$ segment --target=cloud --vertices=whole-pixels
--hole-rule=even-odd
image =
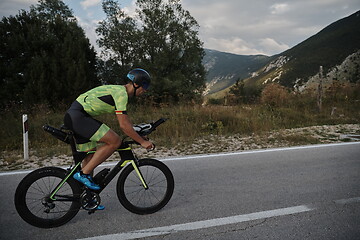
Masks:
[[[189,10],[190,14],[197,20],[200,26],[199,33],[200,38],[204,43],[204,47],[217,50],[243,54],[257,54],[262,53],[268,55],[277,54],[300,43],[318,32],[323,28],[332,23],[357,11],[360,7],[360,0],[291,0],[258,0],[254,1],[242,0],[182,0],[183,9]]]
[[[281,53],[286,47],[291,48],[315,34],[328,25],[359,10],[360,6],[360,0],[256,0],[252,1],[244,0],[181,0],[182,7],[189,12],[200,24],[199,37],[204,43],[204,47],[217,50],[242,54],[261,54],[271,55]],[[81,16],[82,21],[78,21],[94,44],[96,36],[93,30],[97,25],[91,21],[95,19],[105,19],[100,6],[102,0],[82,0],[78,1],[64,0],[74,11],[74,15]],[[0,16],[16,15],[22,9],[29,10],[30,4],[37,4],[39,0],[0,0]],[[135,10],[134,0],[120,0],[121,6],[126,13],[133,17]]]
[[[269,38],[263,38],[265,39],[260,39],[259,44],[259,45],[264,51],[265,52],[277,53],[282,52],[290,48],[289,47],[289,46],[283,43],[279,43],[274,40],[275,39]]]
[[[321,30],[321,26],[317,25],[313,25],[315,26],[302,27],[300,26],[291,30],[291,34],[299,36],[310,36],[315,33],[319,32]]]
[[[270,5],[271,13],[272,14],[281,14],[287,12],[289,9],[289,5],[285,3],[277,3],[275,4],[271,6]]]
[[[29,5],[34,4],[38,2],[38,0],[12,0],[11,2],[15,4]],[[5,2],[7,1],[2,1]]]
[[[84,10],[85,8],[85,10],[90,7],[95,6],[101,3],[101,0],[83,0],[85,1],[81,1],[80,3]]]
[[[30,5],[36,5],[38,2],[38,0],[11,0],[13,1],[7,0],[0,0],[0,17],[2,18],[3,16],[8,17],[11,15],[14,16],[18,14],[19,12],[19,10],[23,9],[27,11],[30,9]]]
[[[100,49],[98,45],[97,46],[97,41],[98,37],[96,33],[96,29],[100,20],[93,20],[86,18],[84,19],[78,16],[76,16],[76,19],[78,23],[84,30],[86,34],[86,36],[89,40],[92,46],[94,47],[97,52],[100,52]]]
[[[259,54],[266,55],[271,55],[279,53],[289,49],[288,45],[283,43],[279,43],[275,40],[271,38],[254,39],[254,40],[250,42],[243,39],[236,37],[231,38],[211,38],[207,39],[205,43],[208,49],[215,49],[219,51],[228,52],[243,55],[255,55]]]
[[[135,17],[136,15],[136,1],[134,0],[132,0],[130,4],[128,6],[124,7],[123,7],[120,5],[125,14],[131,17]]]
[[[263,52],[254,48],[254,44],[248,42],[240,38],[238,38],[234,37],[234,38],[227,39],[229,38],[209,38],[206,42],[207,48],[211,49],[215,49],[219,51],[227,52],[232,53],[244,55],[263,54],[265,54]]]

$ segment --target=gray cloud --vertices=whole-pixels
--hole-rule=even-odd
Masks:
[[[8,16],[13,15],[13,16],[19,13],[19,10],[22,9],[28,10],[30,5],[33,5],[37,3],[39,1],[35,0],[0,0],[0,16]]]
[[[197,20],[200,26],[199,32],[201,40],[204,42],[204,47],[221,51],[247,55],[257,54],[274,55],[294,46],[315,34],[323,28],[330,24],[359,10],[360,6],[360,0],[254,0],[181,0],[183,8],[190,11],[191,15]],[[70,0],[63,0],[68,6],[74,10],[74,14],[78,17],[79,22],[95,47],[96,45],[96,35],[94,30],[96,26],[97,21],[101,20],[99,12],[102,12],[100,6],[100,0],[81,0],[77,2]],[[28,10],[30,5],[39,2],[36,0],[0,0],[0,16],[16,15],[20,9],[24,9]],[[121,0],[120,3],[130,15],[134,10],[134,7],[130,4],[132,0]],[[76,6],[83,6],[80,8]]]
[[[204,47],[217,50],[242,54],[262,54],[271,55],[279,53],[301,42],[319,31],[331,23],[349,15],[360,9],[360,1],[356,0],[294,0],[290,1],[262,0],[255,0],[251,1],[245,0],[182,0],[183,7],[188,10],[196,19],[200,26],[200,37],[204,43]]]

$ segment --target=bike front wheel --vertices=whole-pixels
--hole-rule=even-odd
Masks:
[[[150,214],[158,211],[164,207],[169,201],[172,196],[174,189],[174,180],[173,175],[169,168],[163,163],[154,159],[141,159],[139,161],[138,168],[144,180],[148,187],[146,190],[138,174],[132,165],[128,165],[121,173],[117,183],[117,193],[119,200],[124,207],[131,212],[138,214]]]
[[[50,228],[60,226],[71,220],[76,215],[80,208],[79,197],[81,193],[81,189],[78,183],[74,179],[70,178],[61,186],[58,186],[61,181],[66,177],[66,172],[64,169],[53,167],[46,167],[34,171],[29,174],[21,181],[16,190],[15,197],[15,207],[21,218],[31,225],[42,228]],[[57,194],[53,197],[57,200],[50,200],[50,193],[57,187],[59,187]]]

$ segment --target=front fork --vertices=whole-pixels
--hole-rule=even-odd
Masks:
[[[138,176],[141,181],[143,185],[145,190],[149,189],[148,188],[148,185],[147,185],[141,172],[136,164],[134,160],[131,161],[133,167],[138,175]]]
[[[145,190],[149,189],[148,188],[148,186],[140,170],[139,169],[138,165],[137,165],[135,160],[129,160],[125,161],[122,165],[122,167],[129,163],[131,163],[131,164],[133,167],[138,176],[138,177],[140,180]]]

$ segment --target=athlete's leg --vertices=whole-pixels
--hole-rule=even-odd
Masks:
[[[91,174],[94,168],[106,160],[121,144],[121,140],[119,136],[112,130],[108,126],[97,120],[93,118],[84,111],[82,106],[78,103],[74,102],[71,107],[67,112],[64,119],[65,125],[74,131],[77,144],[78,151],[88,151],[96,147],[96,142],[102,142],[105,144],[99,148],[95,153],[88,156],[83,160],[82,171],[85,174]]]
[[[103,162],[114,153],[115,150],[120,146],[121,142],[121,140],[118,134],[116,134],[113,130],[109,129],[109,130],[99,141],[104,143],[104,145],[99,148],[92,157],[86,165],[82,168],[82,172],[85,174],[89,174],[99,165]]]
[[[89,154],[83,159],[82,164],[82,168],[83,168],[89,163],[92,158],[94,154],[92,153],[90,154]],[[94,151],[97,149],[92,149],[89,151]],[[90,175],[93,176],[93,172],[91,172]]]

